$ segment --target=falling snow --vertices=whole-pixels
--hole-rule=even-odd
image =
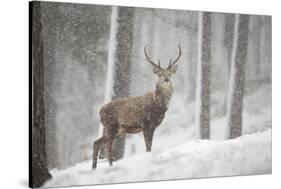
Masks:
[[[42,2],[42,25],[43,33],[45,81],[44,86],[46,110],[46,142],[48,163],[53,179],[46,183],[46,186],[60,186],[127,182],[185,178],[271,173],[271,17],[249,15],[249,26],[247,56],[245,68],[245,89],[242,102],[242,137],[227,141],[229,133],[227,106],[229,92],[232,52],[235,29],[235,14],[213,13],[211,17],[210,39],[211,55],[208,60],[210,67],[210,140],[200,140],[200,129],[197,121],[199,104],[198,99],[198,64],[200,53],[200,28],[198,24],[199,14],[195,11],[182,11],[158,9],[130,8],[134,22],[124,30],[132,31],[132,40],[124,34],[122,38],[118,38],[118,27],[125,27],[118,17],[118,7]],[[174,93],[167,104],[168,109],[160,126],[156,129],[151,153],[145,153],[145,147],[142,133],[126,136],[124,158],[114,163],[113,167],[109,167],[106,161],[101,159],[97,170],[91,170],[92,152],[93,142],[103,133],[99,115],[100,108],[117,93],[121,93],[125,87],[130,96],[139,96],[155,91],[158,78],[153,72],[152,66],[147,62],[143,51],[146,44],[148,53],[152,61],[161,62],[161,66],[167,68],[170,58],[174,60],[178,54],[178,44],[182,45],[182,55],[178,62],[178,71],[170,77]],[[118,67],[123,63],[116,55],[118,40],[122,42],[123,46],[131,45],[130,52],[121,53],[130,64],[128,73],[119,74]],[[127,84],[114,88],[117,81]],[[140,107],[132,106],[134,110]]]

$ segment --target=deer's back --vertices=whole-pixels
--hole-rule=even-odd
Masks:
[[[117,125],[127,127],[143,127],[148,124],[153,123],[157,126],[161,123],[164,118],[165,113],[166,109],[165,110],[156,103],[152,93],[148,93],[147,95],[135,97],[130,97],[118,99],[114,100],[107,104],[102,107],[100,111],[101,122],[102,122],[104,126],[109,125]]]

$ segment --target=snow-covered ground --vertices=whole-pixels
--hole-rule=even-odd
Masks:
[[[87,160],[65,169],[61,170],[55,169],[51,171],[53,178],[44,185],[47,187],[82,185],[148,181],[175,179],[180,179],[206,177],[240,175],[271,173],[271,86],[265,86],[244,97],[243,126],[243,136],[239,138],[231,140],[227,140],[227,120],[225,116],[212,117],[211,124],[211,140],[198,140],[198,128],[194,122],[194,110],[195,104],[183,105],[184,97],[179,95],[174,98],[163,122],[160,127],[156,130],[153,142],[151,153],[145,153],[144,139],[142,134],[128,135],[126,142],[125,158],[114,163],[113,167],[109,167],[107,161],[99,161],[97,170],[91,170],[91,165],[92,145],[87,151]],[[214,96],[213,101],[221,103],[223,98],[223,94],[218,94]],[[220,107],[221,105],[216,104],[212,107]]]
[[[97,170],[91,170],[91,160],[86,161],[64,170],[51,170],[53,178],[45,184],[45,187],[56,187],[60,186],[98,184],[115,183],[130,182],[151,181],[173,179],[180,179],[206,177],[240,175],[271,173],[271,128],[265,131],[252,134],[246,134],[239,138],[225,141],[213,140],[195,140],[184,143],[173,148],[169,148],[163,151],[156,150],[150,153],[141,153],[127,157],[114,163],[113,167],[109,167],[108,162],[99,162]]]

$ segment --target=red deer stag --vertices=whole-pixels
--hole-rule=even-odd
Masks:
[[[116,99],[103,106],[100,111],[100,116],[101,122],[104,128],[104,135],[93,143],[93,161],[92,168],[95,169],[97,164],[97,158],[101,145],[107,145],[107,152],[109,164],[112,165],[112,148],[113,140],[118,136],[126,133],[133,134],[143,132],[146,149],[147,152],[151,151],[152,142],[154,131],[161,123],[165,116],[165,112],[167,111],[169,103],[173,93],[173,88],[171,80],[171,75],[176,73],[178,65],[176,64],[181,56],[181,48],[178,44],[179,54],[175,60],[170,59],[168,68],[161,68],[159,59],[158,61],[158,65],[151,60],[147,54],[145,45],[144,50],[144,54],[147,60],[152,66],[153,73],[157,75],[158,79],[155,91],[149,93],[145,95],[136,97],[129,97]]]

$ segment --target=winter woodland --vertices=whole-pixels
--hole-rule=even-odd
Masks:
[[[37,48],[32,49],[33,88],[33,154],[32,159],[36,161],[33,165],[34,181],[34,185],[47,187],[160,180],[271,173],[271,126],[272,102],[271,59],[271,16],[219,13],[177,10],[125,7],[79,4],[35,2],[32,9],[32,45]],[[175,59],[178,53],[178,45],[182,46],[182,54],[179,60],[177,73],[172,76],[174,92],[164,119],[155,132],[152,145],[152,152],[146,154],[143,134],[128,134],[124,137],[119,137],[114,144],[113,151],[116,160],[111,168],[106,160],[106,154],[103,149],[99,155],[100,159],[96,170],[91,169],[93,150],[93,142],[103,134],[103,128],[100,122],[99,111],[103,105],[117,98],[131,96],[140,96],[155,90],[157,78],[144,55],[144,47],[147,43],[148,56],[156,62],[159,58],[163,67],[167,68],[170,58]]]

